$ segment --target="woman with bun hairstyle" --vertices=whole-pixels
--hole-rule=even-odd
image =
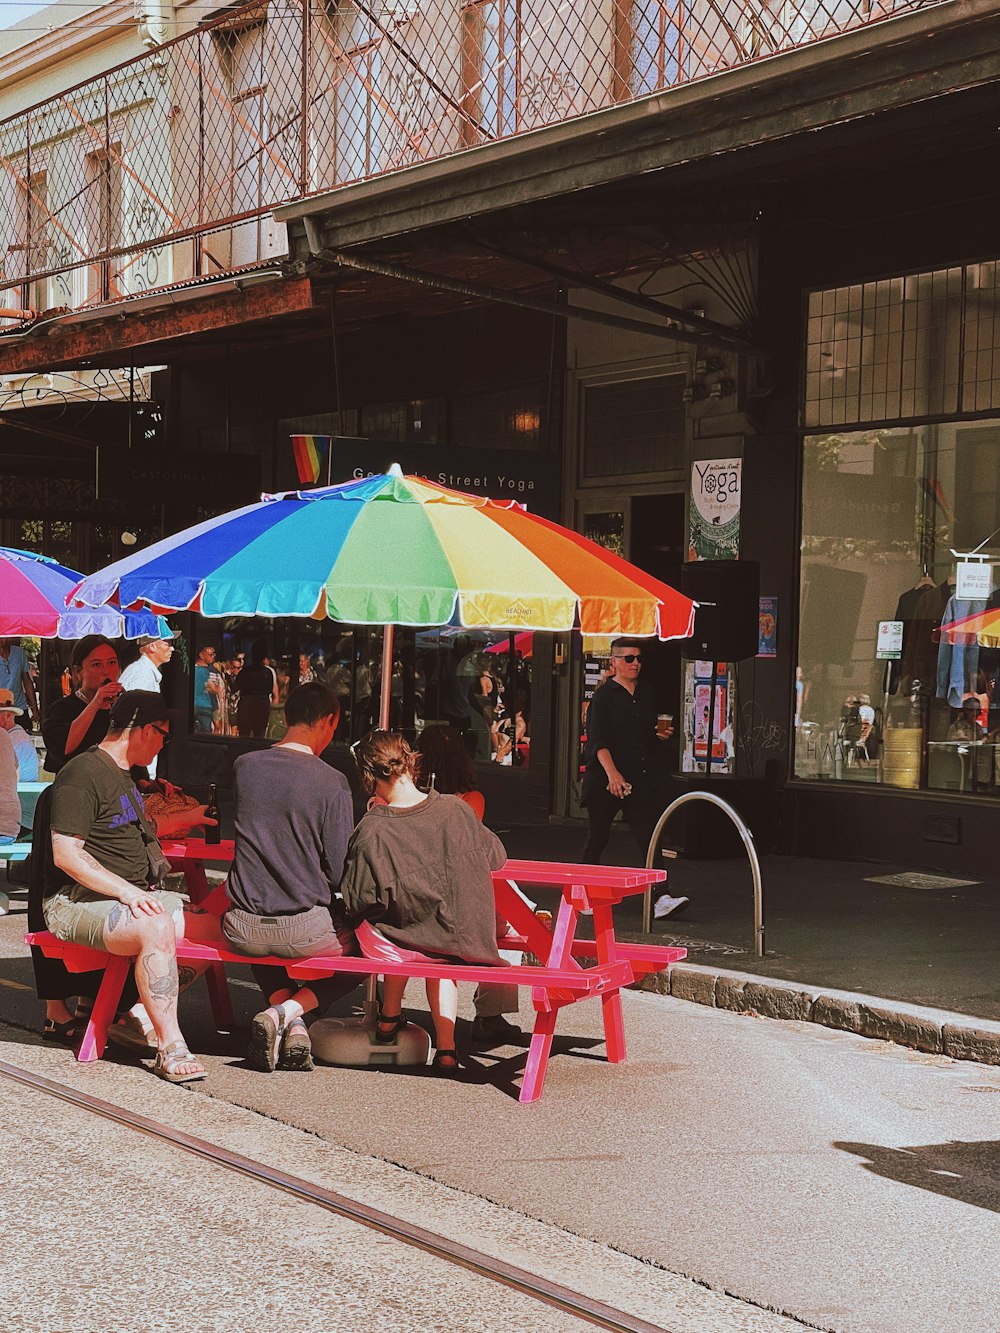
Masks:
[[[420,790],[414,781],[418,759],[400,734],[376,729],[357,743],[354,753],[363,789],[376,800],[358,825],[350,843],[340,888],[349,918],[358,928],[358,938],[364,950],[388,944],[397,957],[405,958],[408,951],[452,961],[502,966],[496,943],[496,921],[491,872],[504,864],[507,854],[500,840],[482,825],[474,812],[459,797]],[[452,981],[427,979],[426,990],[435,1029],[434,1068],[443,1073],[457,1069],[454,1032],[457,1012],[457,985]],[[401,1007],[406,977],[385,976],[383,1003],[376,1030],[376,1042],[392,1043],[402,1023]]]

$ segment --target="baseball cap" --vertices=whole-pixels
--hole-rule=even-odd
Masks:
[[[130,727],[141,727],[157,722],[179,723],[185,719],[182,710],[167,708],[159,692],[142,690],[129,690],[119,695],[112,706],[109,719],[109,730],[120,731]]]
[[[18,715],[23,715],[24,710],[15,706],[13,692],[9,689],[0,689],[0,712],[9,712]]]
[[[137,637],[135,641],[138,648],[142,648],[152,643],[160,641],[171,641],[176,637],[165,620],[161,618],[158,625],[159,631],[156,635],[142,635]]]

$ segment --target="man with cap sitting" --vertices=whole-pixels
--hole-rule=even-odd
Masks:
[[[43,909],[47,928],[58,938],[134,959],[138,992],[155,1031],[157,1053],[153,1072],[170,1082],[186,1082],[205,1077],[205,1069],[188,1051],[177,1021],[178,975],[175,944],[183,929],[182,898],[159,887],[169,867],[129,770],[133,765],[148,766],[182,714],[165,706],[157,693],[134,690],[121,693],[111,707],[107,736],[99,744],[69,760],[53,782],[50,821],[53,866],[45,885]],[[159,834],[177,834],[206,821],[204,805],[159,819]]]
[[[37,752],[30,736],[19,724],[17,720],[25,710],[16,706],[13,692],[8,689],[0,689],[0,730],[7,732],[17,757],[18,782],[37,782],[39,768]]]

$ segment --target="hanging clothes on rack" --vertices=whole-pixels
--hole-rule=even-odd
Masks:
[[[950,582],[946,579],[941,585],[923,588],[912,617],[910,635],[904,641],[903,655],[900,664],[900,693],[912,694],[914,680],[920,681],[920,692],[928,696],[933,693],[937,670],[938,647],[933,638],[934,632],[940,625],[953,590]]]
[[[889,695],[899,693],[902,678],[902,664],[907,658],[907,654],[915,628],[915,620],[918,606],[926,590],[936,588],[934,581],[925,573],[914,587],[906,590],[900,595],[893,618],[903,623],[901,658],[887,662],[884,692]]]
[[[980,647],[975,633],[968,634],[942,635],[937,651],[936,697],[947,699],[950,706],[961,710],[965,695],[976,693],[977,672],[979,667]],[[976,614],[987,608],[986,599],[960,599],[953,595],[947,603],[942,623],[946,625]],[[948,642],[952,636],[956,642]]]

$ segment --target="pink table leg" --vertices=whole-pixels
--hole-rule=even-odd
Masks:
[[[553,1007],[537,1013],[519,1100],[523,1104],[540,1099],[550,1053],[558,1009]],[[575,936],[578,913],[577,909],[564,893],[553,932],[551,949],[545,964],[552,967],[563,967],[571,956],[572,943]]]
[[[110,955],[77,1056],[79,1062],[90,1062],[98,1060],[103,1056],[109,1026],[113,1022],[124,984],[132,958]]]
[[[198,906],[206,900],[211,892],[203,863],[193,858],[184,862],[184,873],[186,886],[192,904]]]
[[[205,979],[216,1029],[220,1032],[232,1032],[235,1021],[224,965],[220,961],[209,964]]]
[[[557,1017],[557,1009],[538,1012],[529,1051],[519,1101],[524,1104],[540,1100]]]
[[[625,1062],[626,1052],[620,992],[617,988],[602,995],[602,1008],[608,1061],[612,1063]],[[611,906],[605,905],[594,905],[593,916],[598,959],[601,964],[616,961],[615,939]]]

